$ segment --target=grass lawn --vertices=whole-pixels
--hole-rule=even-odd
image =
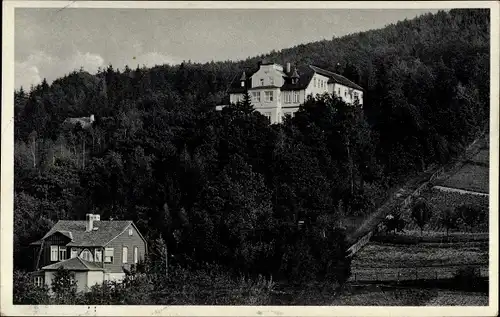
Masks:
[[[427,306],[489,306],[489,298],[487,294],[481,293],[454,292],[441,291],[436,295],[438,296],[433,297],[424,304]]]
[[[372,268],[387,268],[404,267],[413,268],[417,266],[459,266],[463,265],[488,262],[488,243],[469,245],[455,244],[450,247],[444,247],[440,244],[395,245],[370,243],[357,253],[354,257],[352,263],[353,269]]]
[[[466,164],[456,173],[438,185],[442,186],[455,188],[484,193],[489,193],[489,168],[481,165]]]

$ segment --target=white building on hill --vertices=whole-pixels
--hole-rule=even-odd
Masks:
[[[363,105],[363,88],[344,77],[338,74],[311,65],[297,69],[292,70],[288,62],[285,70],[281,65],[274,63],[261,62],[257,71],[250,75],[243,73],[237,82],[234,82],[232,86],[229,90],[230,102],[232,104],[242,100],[245,93],[248,89],[255,110],[268,117],[271,123],[280,123],[285,115],[293,115],[298,109],[300,104],[303,104],[309,95],[314,96],[317,94],[330,93],[340,97],[347,103],[353,104],[357,101],[359,105]],[[218,106],[216,110],[220,110],[225,106]]]

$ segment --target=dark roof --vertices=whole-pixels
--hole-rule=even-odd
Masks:
[[[293,90],[302,90],[306,88],[309,84],[314,74],[314,72],[309,66],[305,66],[305,67],[296,68],[293,73],[292,76],[297,74],[298,76],[298,80],[296,83],[292,83],[292,79],[290,78],[285,78],[285,83],[281,88],[282,91]]]
[[[105,246],[110,241],[124,231],[129,225],[133,224],[132,221],[122,221],[118,220],[108,221],[93,221],[94,227],[99,229],[88,232],[86,230],[86,221],[59,220],[41,240],[32,243],[32,245],[38,245],[46,238],[58,232],[66,236],[72,240],[66,246],[80,246],[84,247],[99,246]]]
[[[84,260],[79,257],[75,257],[43,267],[42,266],[41,270],[57,270],[62,267],[65,269],[73,271],[104,271],[104,268],[98,267],[95,263],[89,262]]]
[[[335,83],[341,84],[345,86],[363,91],[363,88],[356,84],[351,81],[345,77],[341,75],[325,70],[316,66],[310,65],[311,69],[312,69],[317,73],[324,76],[328,77],[330,79],[329,82],[331,81]]]

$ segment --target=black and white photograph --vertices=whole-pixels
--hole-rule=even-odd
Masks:
[[[142,315],[359,316],[496,316],[498,312],[498,195],[499,3],[495,1],[471,2],[333,2],[31,1],[3,1],[1,213],[1,315]]]

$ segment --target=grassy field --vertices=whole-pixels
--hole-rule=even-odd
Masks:
[[[489,168],[484,166],[471,164],[465,164],[459,171],[438,185],[442,186],[455,188],[484,193],[489,193]]]
[[[412,289],[396,288],[373,286],[366,286],[368,287],[348,289],[332,301],[331,305],[344,306],[488,306],[488,294],[484,293],[465,292],[422,289]]]
[[[489,150],[487,149],[483,149],[471,159],[471,161],[485,164],[489,164]]]
[[[456,244],[446,247],[441,244],[394,245],[373,243],[370,243],[357,253],[352,262],[352,267],[356,269],[369,268],[386,268],[405,267],[412,268],[418,266],[457,266],[488,262],[488,243],[477,243],[472,245]]]
[[[487,294],[481,293],[454,292],[453,292],[441,291],[434,297],[433,297],[424,304],[427,306],[489,306],[489,298]]]

